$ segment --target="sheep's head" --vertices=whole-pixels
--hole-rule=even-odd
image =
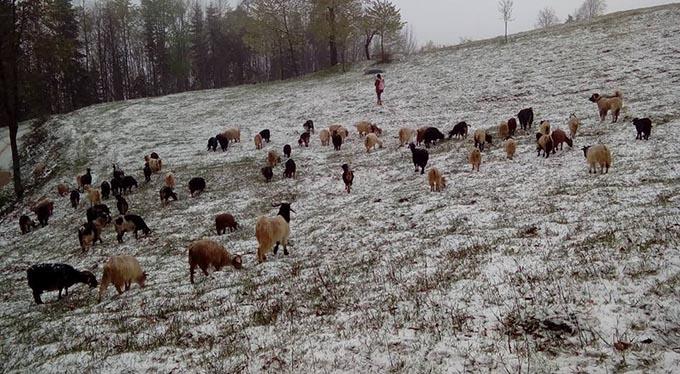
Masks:
[[[598,93],[594,93],[589,99],[589,101],[594,102],[595,102],[599,101],[601,97]]]
[[[573,147],[573,140],[569,138],[565,138],[567,139],[565,140],[569,147]]]
[[[590,147],[591,146],[584,146],[582,149],[584,153],[584,157],[587,157],[587,152]]]
[[[289,224],[290,220],[290,212],[296,212],[291,208],[290,203],[280,203],[278,204],[272,204],[272,206],[277,207],[278,205],[279,209],[278,215],[282,216]]]
[[[144,272],[138,277],[137,281],[141,288],[144,288],[145,286],[145,282],[148,276],[146,272]]]
[[[82,279],[82,283],[83,283],[87,284],[90,288],[94,288],[97,287],[98,283],[95,276],[92,272],[88,271],[81,271],[80,274]]]
[[[231,260],[231,265],[236,269],[242,269],[242,257],[239,255],[235,255]]]
[[[343,171],[347,172],[349,168],[348,164],[344,164],[340,167],[344,170]]]

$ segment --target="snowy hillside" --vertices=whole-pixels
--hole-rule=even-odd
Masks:
[[[680,4],[609,16],[593,24],[518,35],[510,45],[485,43],[422,55],[386,67],[385,106],[375,106],[372,77],[356,71],[338,75],[98,105],[53,118],[38,131],[44,143],[24,142],[33,162],[46,161],[51,178],[30,200],[46,195],[57,202],[48,227],[20,236],[18,217],[29,212],[27,205],[2,218],[0,229],[0,372],[240,372],[551,372],[674,371],[680,366],[680,92]],[[130,234],[118,245],[112,226],[106,227],[102,244],[83,255],[75,231],[85,220],[85,207],[73,210],[67,198],[58,198],[55,185],[92,168],[95,184],[111,178],[112,161],[142,182],[143,155],[156,151],[178,179],[180,200],[162,208],[157,195],[163,183],[160,175],[127,197],[133,212],[142,216],[154,232],[137,241]],[[55,292],[43,294],[44,305],[34,304],[24,269],[37,262],[65,262],[100,275],[107,257],[120,254],[134,255],[150,276],[143,290],[136,285],[119,297],[113,289],[97,304],[97,291],[78,284],[59,302]],[[443,193],[430,193],[426,177],[414,172],[409,149],[398,147],[397,132],[400,127],[435,126],[446,132],[462,119],[477,128],[493,129],[494,145],[484,152],[481,172],[472,173],[466,159],[473,140],[451,140],[430,148],[430,164],[445,172],[449,186]],[[569,114],[574,113],[584,122],[575,144],[546,159],[536,157],[533,132],[519,135],[518,155],[510,162],[496,138],[496,125],[530,105],[539,119],[565,129]],[[340,152],[321,146],[315,134],[308,149],[296,145],[306,119],[313,119],[317,130],[338,122],[353,130],[355,122],[369,119],[383,128],[384,148],[368,154],[354,131]],[[271,202],[292,201],[290,256],[270,255],[267,262],[257,265],[254,229],[257,216],[277,214]],[[190,240],[211,238],[244,257],[244,270],[228,268],[190,284],[186,248]],[[291,144],[298,171],[296,180],[282,179],[283,167],[277,166],[273,183],[266,184],[259,173],[269,149],[280,151],[285,143]],[[625,95],[620,123],[598,122],[596,105],[587,100],[593,92],[609,94],[619,88]],[[611,147],[614,159],[609,175],[589,175],[581,147],[600,142]],[[207,139],[231,125],[241,127],[243,140],[224,153],[206,152]],[[225,236],[215,236],[214,215],[224,212],[232,213],[243,227]],[[636,140],[632,117],[650,117],[655,125],[649,141]],[[206,178],[209,187],[199,198],[188,197],[187,180],[199,176]],[[347,161],[355,171],[354,191],[345,194],[340,165]],[[272,130],[272,143],[256,151],[252,137],[263,128]],[[105,201],[115,211],[115,199]]]

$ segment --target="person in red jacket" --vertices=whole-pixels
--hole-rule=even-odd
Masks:
[[[384,78],[380,75],[382,74],[377,74],[377,76],[374,84],[375,86],[377,97],[377,102],[378,106],[384,104],[382,103],[381,94],[383,93],[384,89]]]

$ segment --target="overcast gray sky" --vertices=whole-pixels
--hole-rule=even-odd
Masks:
[[[497,36],[503,34],[503,24],[497,9],[498,0],[390,0],[401,9],[402,16],[413,29],[420,46],[430,40],[438,44],[457,44],[461,37],[479,39]],[[509,24],[509,33],[513,33],[533,29],[539,10],[547,6],[552,7],[556,12],[561,21],[571,14],[584,0],[514,0],[514,21]],[[607,0],[607,13],[617,11],[678,2],[669,0]]]

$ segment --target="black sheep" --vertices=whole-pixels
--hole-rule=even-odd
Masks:
[[[345,188],[348,194],[349,192],[350,194],[350,190],[353,183],[354,175],[352,170],[350,170],[348,164],[344,164],[342,165],[343,173],[342,178],[344,183],[346,187]]]
[[[131,176],[124,176],[121,183],[121,188],[123,192],[131,193],[133,187],[137,188],[138,184],[135,178]]]
[[[101,190],[102,198],[104,199],[108,199],[110,195],[111,191],[111,187],[108,181],[103,181],[101,185]]]
[[[343,140],[341,136],[337,134],[338,133],[334,131],[332,135],[332,142],[334,146],[334,150],[339,151],[343,142]]]
[[[427,164],[429,158],[429,154],[427,150],[423,149],[416,149],[415,143],[410,143],[409,147],[412,152],[412,157],[416,172],[418,172],[418,167],[420,167],[421,175],[424,174],[424,170]]]
[[[58,298],[61,299],[62,290],[65,290],[65,296],[68,296],[68,288],[77,283],[83,283],[89,285],[91,289],[97,287],[97,282],[94,274],[88,271],[79,271],[67,264],[36,264],[27,269],[28,286],[32,289],[35,302],[42,305],[41,297],[41,293],[48,291],[53,291],[58,290],[59,294]]]
[[[312,120],[308,120],[303,124],[303,128],[306,129],[304,130],[313,134],[314,132],[314,125]]]
[[[144,221],[141,217],[137,215],[128,214],[123,216],[119,217],[114,221],[115,227],[117,234],[117,239],[121,244],[123,241],[123,236],[125,232],[129,231],[133,231],[136,239],[138,239],[138,231],[142,230],[145,235],[149,235],[151,231]]]
[[[80,195],[79,191],[75,190],[72,190],[70,194],[70,200],[71,204],[74,209],[77,208],[78,205],[80,201]]]
[[[507,121],[509,133],[509,136],[514,136],[517,128],[517,121],[514,117],[512,118],[511,118]]]
[[[648,140],[651,133],[652,125],[652,121],[648,118],[633,118],[633,124],[635,125],[637,132],[636,140],[641,139]]]
[[[261,170],[262,175],[265,177],[266,182],[270,182],[273,176],[273,172],[272,167],[268,166],[264,167]]]
[[[80,176],[80,182],[81,186],[91,185],[92,181],[91,169],[89,168],[86,169],[86,174]]]
[[[285,144],[287,145],[284,145],[283,150],[284,155],[288,158],[290,158],[292,149],[291,150],[291,146],[289,144]]]
[[[450,139],[455,136],[458,138],[458,137],[462,138],[467,137],[469,125],[466,122],[462,121],[455,125],[452,130],[448,133],[448,139]]]
[[[295,178],[296,170],[296,165],[293,159],[288,159],[285,164],[284,177],[287,178]]]
[[[216,139],[219,143],[222,151],[227,151],[229,143],[229,139],[225,136],[222,134],[217,134],[215,137]]]
[[[121,180],[122,179],[124,175],[124,171],[119,168],[114,164],[112,164],[113,166],[113,179]]]
[[[173,201],[177,201],[178,199],[177,195],[174,192],[172,188],[168,186],[164,186],[160,191],[159,193],[161,202],[166,205],[168,201],[172,197]]]
[[[122,185],[122,180],[123,176],[119,177],[121,178],[113,178],[110,182],[111,191],[114,196],[119,194],[121,193]]]
[[[145,162],[145,164],[143,170],[144,175],[145,179],[145,183],[146,181],[147,183],[151,181],[152,170],[151,169],[148,162]]]
[[[108,223],[111,222],[111,218],[110,211],[107,205],[103,204],[97,204],[87,209],[86,213],[87,221],[92,222],[98,218],[103,218],[107,224]]]
[[[204,178],[198,177],[193,177],[189,182],[189,188],[191,196],[192,197],[194,197],[194,192],[198,192],[199,195],[204,191],[206,187],[206,183]]]
[[[259,132],[259,133],[263,140],[268,143],[270,142],[270,131],[269,129],[265,129]]]
[[[431,143],[436,143],[437,140],[441,140],[445,137],[443,133],[439,132],[441,131],[435,127],[430,127],[425,130],[424,137],[424,139],[425,145],[428,149]]]
[[[310,137],[310,133],[309,132],[305,132],[301,134],[299,140],[298,139],[298,143],[301,147],[304,143],[305,148],[309,146]]]
[[[128,211],[128,204],[124,197],[120,195],[115,195],[115,196],[117,200],[117,208],[119,212],[121,215],[125,215]]]
[[[101,228],[107,222],[103,219],[99,217],[96,221],[92,222],[88,222],[82,225],[78,230],[78,235],[79,243],[83,252],[85,252],[87,248],[85,241],[88,241],[94,246],[97,240],[98,242],[103,243],[101,236]],[[110,217],[109,220],[110,223]]]
[[[210,137],[208,141],[208,145],[207,148],[209,152],[211,150],[215,152],[218,144],[217,138],[213,137]]]
[[[32,220],[26,215],[22,215],[20,218],[19,223],[22,234],[25,234],[31,231],[31,229],[37,226],[35,222]]]
[[[49,217],[53,214],[54,202],[47,200],[41,202],[36,206],[35,206],[33,210],[37,217],[39,222],[42,227],[47,226]]]
[[[534,117],[534,113],[532,108],[531,107],[529,108],[521,109],[517,116],[522,127],[522,129],[526,131],[529,127],[530,128],[533,123]]]

